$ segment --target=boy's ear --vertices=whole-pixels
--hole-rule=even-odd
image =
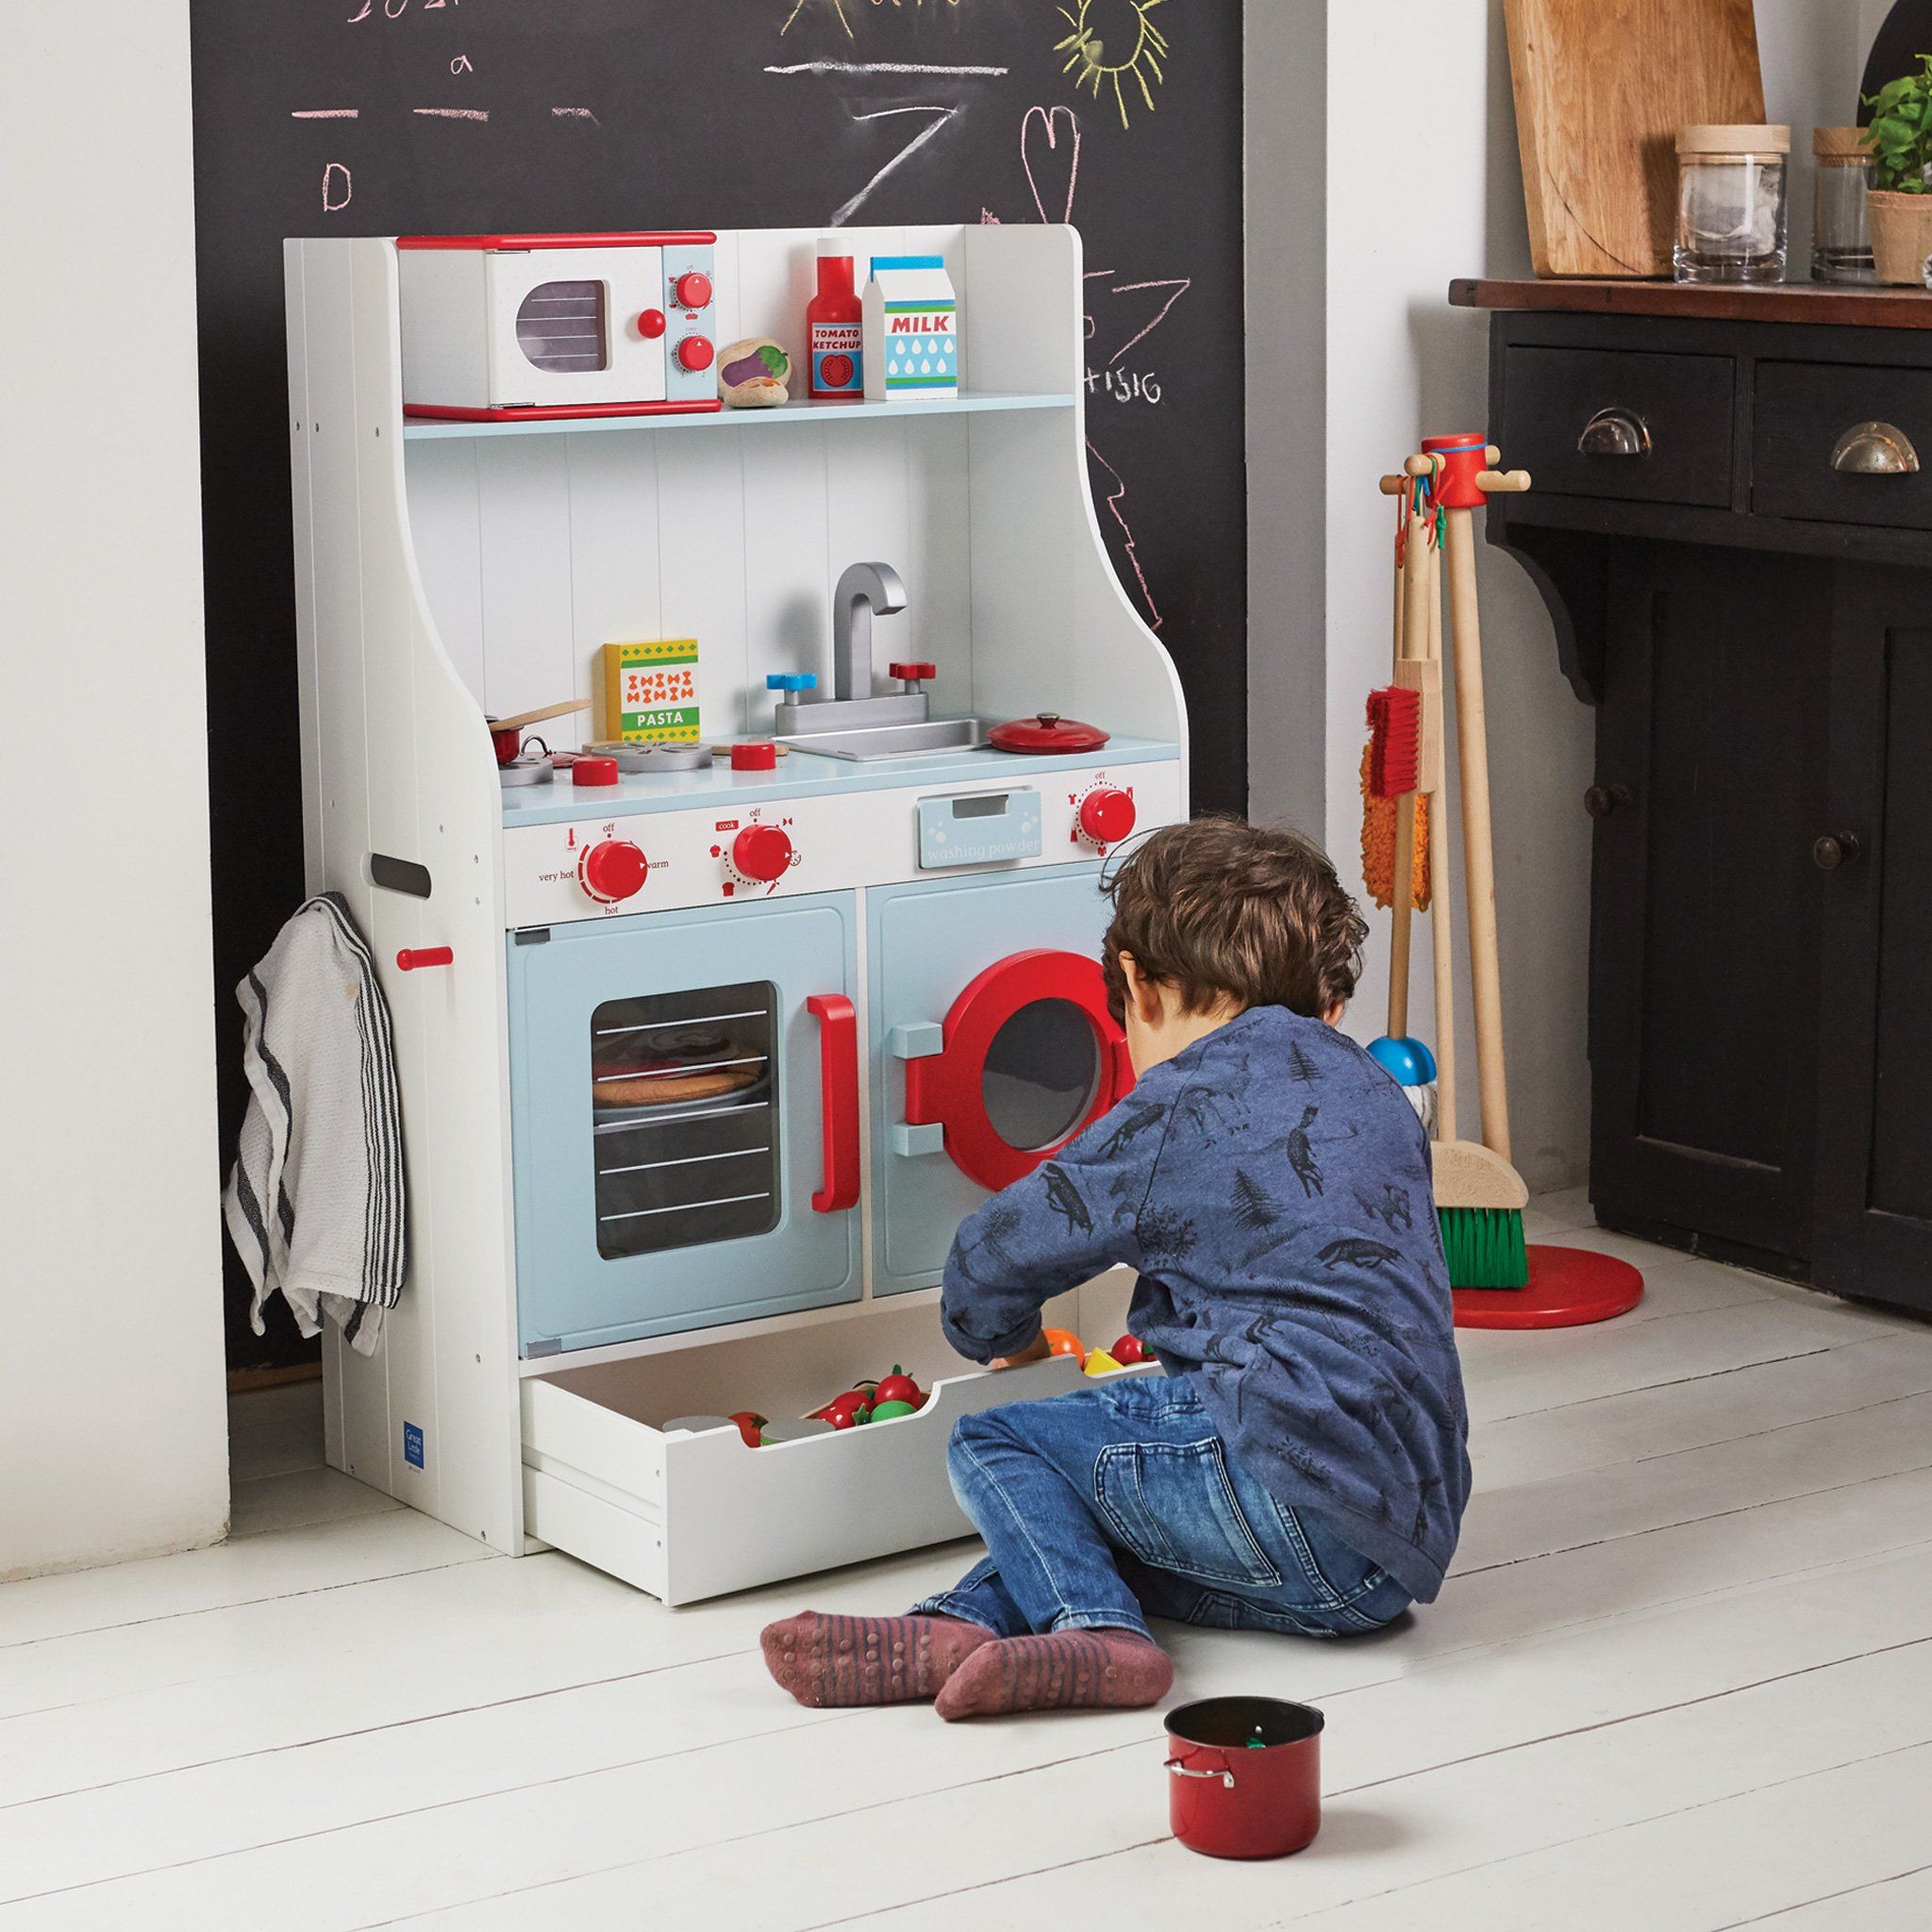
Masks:
[[[1141,972],[1132,955],[1124,951],[1118,957],[1125,990],[1126,1003],[1145,1025],[1157,1025],[1162,1017],[1163,1006],[1158,983],[1148,978]]]

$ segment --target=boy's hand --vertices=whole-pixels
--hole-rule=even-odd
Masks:
[[[1043,1329],[1026,1348],[1011,1356],[994,1358],[988,1366],[991,1370],[997,1371],[1026,1365],[1049,1358],[1051,1352]]]

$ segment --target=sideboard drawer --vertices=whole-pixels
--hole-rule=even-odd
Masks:
[[[1504,353],[1502,443],[1509,462],[1531,471],[1538,492],[1724,508],[1731,499],[1735,363],[1730,357],[1515,345]]]
[[[1878,472],[1857,467],[1876,456],[1894,462],[1896,452],[1909,450],[1919,461],[1932,463],[1932,371],[1768,360],[1757,365],[1752,507],[1760,515],[1888,527],[1932,529],[1932,470]],[[1842,439],[1855,438],[1869,425],[1864,451],[1853,447],[1835,457]]]

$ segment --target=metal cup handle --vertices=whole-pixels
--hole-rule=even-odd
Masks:
[[[1186,1777],[1208,1779],[1218,1778],[1222,1780],[1225,1789],[1233,1790],[1236,1782],[1234,1774],[1227,1770],[1207,1770],[1191,1768],[1175,1759],[1166,1760],[1166,1768],[1174,1774]]]

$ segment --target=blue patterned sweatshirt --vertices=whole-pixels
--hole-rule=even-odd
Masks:
[[[1128,1326],[1171,1374],[1191,1377],[1232,1457],[1283,1504],[1317,1512],[1352,1549],[1386,1569],[1418,1601],[1435,1598],[1455,1548],[1470,1484],[1466,1415],[1447,1274],[1435,1216],[1427,1138],[1399,1086],[1354,1041],[1322,1022],[1275,1007],[1251,1009],[1148,1073],[1124,1101],[1033,1174],[991,1199],[960,1226],[946,1267],[941,1319],[954,1348],[977,1362],[1024,1350],[1038,1335],[1041,1304],[1116,1263],[1140,1271]]]

